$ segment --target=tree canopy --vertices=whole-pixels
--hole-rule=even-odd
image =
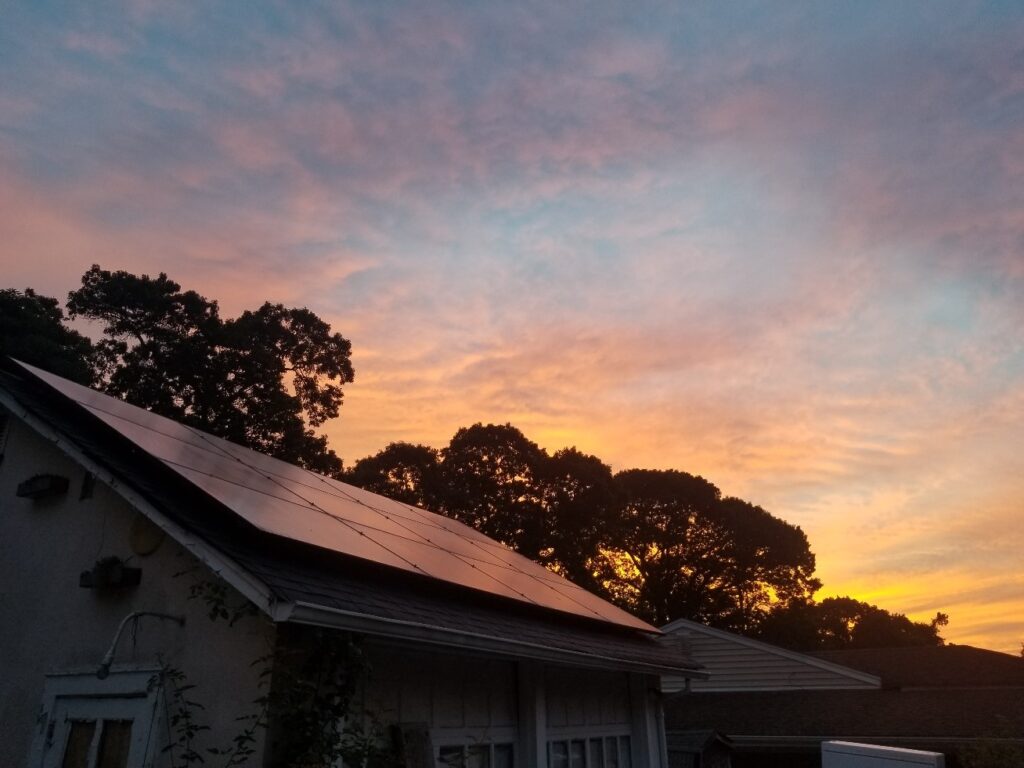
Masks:
[[[569,448],[549,454],[513,425],[477,424],[458,430],[443,449],[395,442],[377,454],[357,461],[343,478],[361,487],[439,512],[468,524],[657,625],[684,617],[801,649],[937,643],[944,616],[929,626],[848,598],[814,602],[813,595],[822,585],[814,575],[816,561],[803,530],[742,499],[726,497],[706,479],[676,470],[633,469],[615,473],[597,457]]]
[[[735,498],[722,498],[718,488],[703,478],[674,470],[630,470],[618,473],[614,478],[625,497],[612,552],[620,564],[609,586],[614,595],[655,624],[683,617],[738,631],[751,631],[775,605],[810,597],[821,585],[813,576],[815,558],[801,529],[773,516],[761,508]]]
[[[437,450],[426,446],[400,442],[390,444],[379,453],[356,462],[343,476],[346,481],[361,488],[416,506],[440,512],[438,481],[439,455]]]
[[[769,614],[757,629],[757,636],[769,642],[797,650],[805,650],[943,645],[940,629],[948,624],[948,615],[938,612],[930,623],[916,622],[899,613],[891,613],[875,606],[849,597],[830,597],[819,602],[795,601]]]
[[[820,584],[813,576],[815,562],[803,531],[740,499],[723,498],[717,488],[707,480],[677,471],[631,470],[615,474],[599,459],[571,447],[549,454],[512,425],[478,424],[458,430],[444,449],[398,443],[355,463],[345,478],[360,486],[433,509],[464,522],[657,624],[685,616],[740,630],[752,630],[775,605],[809,598]]]
[[[569,447],[550,455],[511,425],[477,424],[458,430],[443,450],[405,443],[392,443],[375,455],[359,460],[344,474],[344,479],[360,487],[450,516],[477,529],[585,587],[600,591],[601,549],[609,544],[615,528],[610,522],[616,513],[616,493],[610,468],[595,457]]]
[[[5,352],[83,383],[93,384],[131,403],[268,454],[331,475],[341,472],[341,460],[312,429],[337,416],[343,399],[342,386],[353,380],[350,342],[310,310],[266,303],[233,319],[222,319],[217,302],[182,287],[162,273],[156,277],[104,270],[95,264],[83,275],[81,287],[69,294],[67,306],[70,317],[100,322],[103,336],[95,343],[63,325],[64,317],[56,299],[9,290],[0,292],[0,308]]]
[[[96,353],[90,340],[75,330],[66,327],[64,313],[56,299],[40,295],[29,287],[23,291],[12,289],[0,289],[0,352],[82,384],[89,385],[96,382]]]
[[[441,453],[442,462],[440,470],[443,485],[442,510],[455,518],[506,544],[530,558],[539,560],[546,545],[548,530],[542,507],[541,477],[547,454],[512,425],[476,425],[458,430]]]

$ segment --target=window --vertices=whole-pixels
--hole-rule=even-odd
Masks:
[[[48,757],[47,765],[58,765],[62,768],[128,768],[132,744],[133,719],[104,719],[68,718],[59,724],[64,726],[56,743],[58,748]]]
[[[44,713],[33,746],[32,764],[48,768],[144,768],[152,764],[155,750],[159,674],[155,669],[112,670],[106,680],[97,679],[94,668],[87,671],[47,676],[43,705]]]
[[[437,764],[440,768],[513,768],[514,762],[513,744],[509,743],[489,744],[476,744],[443,745],[438,749]]]
[[[549,768],[631,768],[631,750],[630,735],[615,735],[587,738],[565,738],[548,741],[548,756]]]

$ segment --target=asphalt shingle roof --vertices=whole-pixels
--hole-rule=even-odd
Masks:
[[[853,649],[816,652],[808,655],[882,677],[884,687],[908,688],[913,687],[1024,687],[1024,658],[965,645],[946,645],[941,646]]]

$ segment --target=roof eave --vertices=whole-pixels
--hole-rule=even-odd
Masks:
[[[583,667],[655,674],[672,674],[701,679],[707,678],[705,674],[683,664],[671,665],[654,660],[644,661],[547,646],[511,638],[459,630],[441,626],[368,615],[300,601],[289,604],[291,610],[278,612],[274,620],[340,629],[374,636],[460,649]]]

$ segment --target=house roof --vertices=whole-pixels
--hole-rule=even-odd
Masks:
[[[1009,688],[965,689],[837,690],[832,691],[700,693],[672,697],[666,702],[665,717],[667,731],[713,727],[727,734],[737,744],[798,744],[804,739],[868,740],[896,744],[909,739],[970,739],[982,737],[1019,737],[1024,731],[1024,710],[1020,707],[1021,691]]]
[[[814,657],[879,676],[886,688],[903,688],[1024,687],[1024,658],[965,645],[946,645],[940,646],[852,649],[815,652]]]
[[[682,678],[667,677],[662,686],[667,693],[686,688],[693,691],[745,691],[870,689],[882,687],[880,679],[873,674],[809,655],[793,651],[686,619],[678,619],[662,627],[664,633],[679,638],[692,658],[702,666],[708,679],[688,682]]]
[[[814,654],[882,677],[881,690],[857,690],[699,692],[670,698],[665,709],[668,730],[713,726],[729,735],[738,744],[764,746],[802,743],[801,739],[865,739],[894,744],[907,743],[939,745],[948,742],[962,742],[984,737],[1021,739],[1024,728],[1024,710],[1020,705],[1024,683],[1024,659],[971,646],[947,646],[845,650]]]
[[[381,497],[245,449],[7,358],[0,363],[0,402],[89,468],[278,621],[312,623],[468,648],[584,664],[654,671],[692,672],[693,665],[673,644],[658,642],[656,629],[455,521]]]

